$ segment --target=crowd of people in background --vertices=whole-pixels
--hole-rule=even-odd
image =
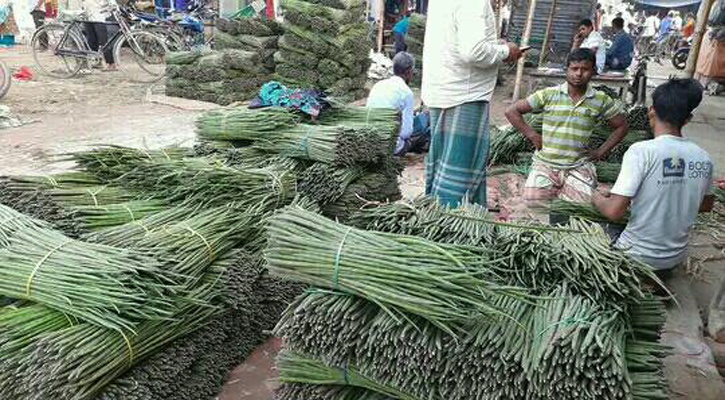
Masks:
[[[673,10],[641,11],[635,12],[631,7],[614,10],[610,8],[606,10],[598,3],[594,8],[590,17],[581,21],[577,34],[574,39],[573,49],[586,48],[593,50],[597,56],[596,64],[597,72],[601,74],[604,70],[613,71],[623,71],[629,68],[632,63],[635,53],[653,55],[660,57],[672,55],[680,46],[684,46],[689,38],[693,36],[695,28],[695,14]]]

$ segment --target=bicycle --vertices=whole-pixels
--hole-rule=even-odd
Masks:
[[[10,71],[6,64],[0,60],[0,98],[3,98],[9,91],[12,79]]]
[[[131,29],[127,21],[128,10],[116,5],[110,6],[111,22],[92,22],[96,24],[106,24],[120,28],[117,32],[96,50],[91,50],[89,43],[82,31],[84,21],[77,19],[46,25],[37,30],[33,36],[31,43],[34,59],[40,70],[51,76],[59,78],[71,78],[77,75],[84,66],[97,64],[103,57],[105,52],[112,50],[114,61],[118,68],[133,81],[148,83],[161,79],[165,73],[165,57],[167,49],[163,39],[149,32]]]
[[[174,13],[168,18],[162,18],[155,14],[151,14],[138,11],[135,7],[135,1],[130,1],[129,5],[132,14],[131,21],[136,28],[150,32],[164,38],[169,49],[173,51],[188,51],[201,46],[213,48],[215,22],[218,14],[215,9],[209,7],[202,1],[195,1],[182,13]],[[211,26],[212,31],[207,39],[204,26]]]

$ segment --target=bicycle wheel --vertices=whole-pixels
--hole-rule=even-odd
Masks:
[[[80,56],[59,54],[59,51],[71,51],[80,52],[85,50],[83,43],[76,32],[70,31],[66,34],[66,28],[61,25],[56,25],[50,24],[42,27],[35,32],[31,43],[34,61],[40,70],[48,75],[59,78],[69,78],[75,76],[84,64],[84,57]]]
[[[130,80],[137,82],[149,83],[154,82],[160,79],[164,76],[166,67],[165,60],[167,49],[164,39],[151,33],[142,31],[136,31],[123,36],[116,42],[114,50],[114,56],[115,62],[120,70],[124,72]]]
[[[4,62],[0,62],[0,99],[6,95],[9,90],[11,82],[11,75],[9,70]]]
[[[674,54],[672,59],[672,63],[675,68],[679,70],[685,70],[686,66],[689,56],[690,49],[680,49]]]

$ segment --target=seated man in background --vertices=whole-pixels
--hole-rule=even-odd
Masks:
[[[589,203],[597,182],[596,169],[593,162],[601,159],[624,138],[628,131],[628,123],[621,107],[605,93],[596,90],[589,85],[595,69],[595,55],[590,49],[579,48],[570,54],[567,61],[567,83],[539,91],[524,100],[520,100],[507,110],[506,116],[510,123],[533,143],[536,149],[530,174],[525,185],[524,197],[534,205],[538,202],[547,201],[556,196],[568,201]],[[588,146],[594,127],[602,120],[608,121],[614,130],[608,139],[596,150],[589,152]],[[543,113],[543,133],[540,134],[524,121],[523,114],[532,113]]]
[[[408,85],[413,76],[415,65],[415,61],[412,55],[406,52],[400,52],[393,58],[393,66],[394,76],[376,83],[372,88],[366,103],[367,108],[395,108],[401,113],[401,125],[398,140],[395,151],[395,155],[402,155],[407,152],[408,142],[414,130],[414,106],[415,100],[413,92]]]
[[[634,43],[630,35],[624,31],[624,20],[621,18],[615,18],[612,22],[612,26],[615,34],[612,46],[607,50],[606,57],[606,65],[610,70],[619,71],[624,71],[631,65],[634,53]]]
[[[592,21],[588,19],[585,19],[580,22],[579,31],[575,37],[573,48],[577,49],[581,48],[586,49],[590,49],[595,55],[595,70],[596,74],[602,74],[606,60],[606,45],[602,36],[599,32],[595,30]]]
[[[703,88],[697,81],[690,79],[673,79],[657,88],[652,96],[653,104],[649,111],[649,119],[655,135],[654,139],[637,143],[631,146],[624,157],[620,174],[609,195],[595,194],[593,204],[608,218],[614,221],[621,220],[631,203],[631,217],[624,231],[617,241],[617,245],[630,254],[658,270],[670,270],[686,260],[689,229],[694,225],[713,178],[713,164],[707,152],[682,135],[682,128],[691,120],[693,111],[702,102]]]

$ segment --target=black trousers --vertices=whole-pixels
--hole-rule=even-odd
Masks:
[[[394,35],[394,53],[397,54],[400,52],[404,52],[407,51],[407,47],[408,47],[405,39],[405,35],[395,32]]]
[[[119,29],[118,25],[99,22],[84,22],[84,26],[83,30],[91,50],[98,51],[114,36]],[[104,58],[107,64],[114,64],[113,51],[113,43],[108,43],[104,52]]]
[[[30,13],[33,18],[36,30],[40,28],[44,25],[45,21],[45,12],[38,10],[34,10]],[[46,33],[41,33],[38,40],[42,49],[48,49],[48,37]]]

